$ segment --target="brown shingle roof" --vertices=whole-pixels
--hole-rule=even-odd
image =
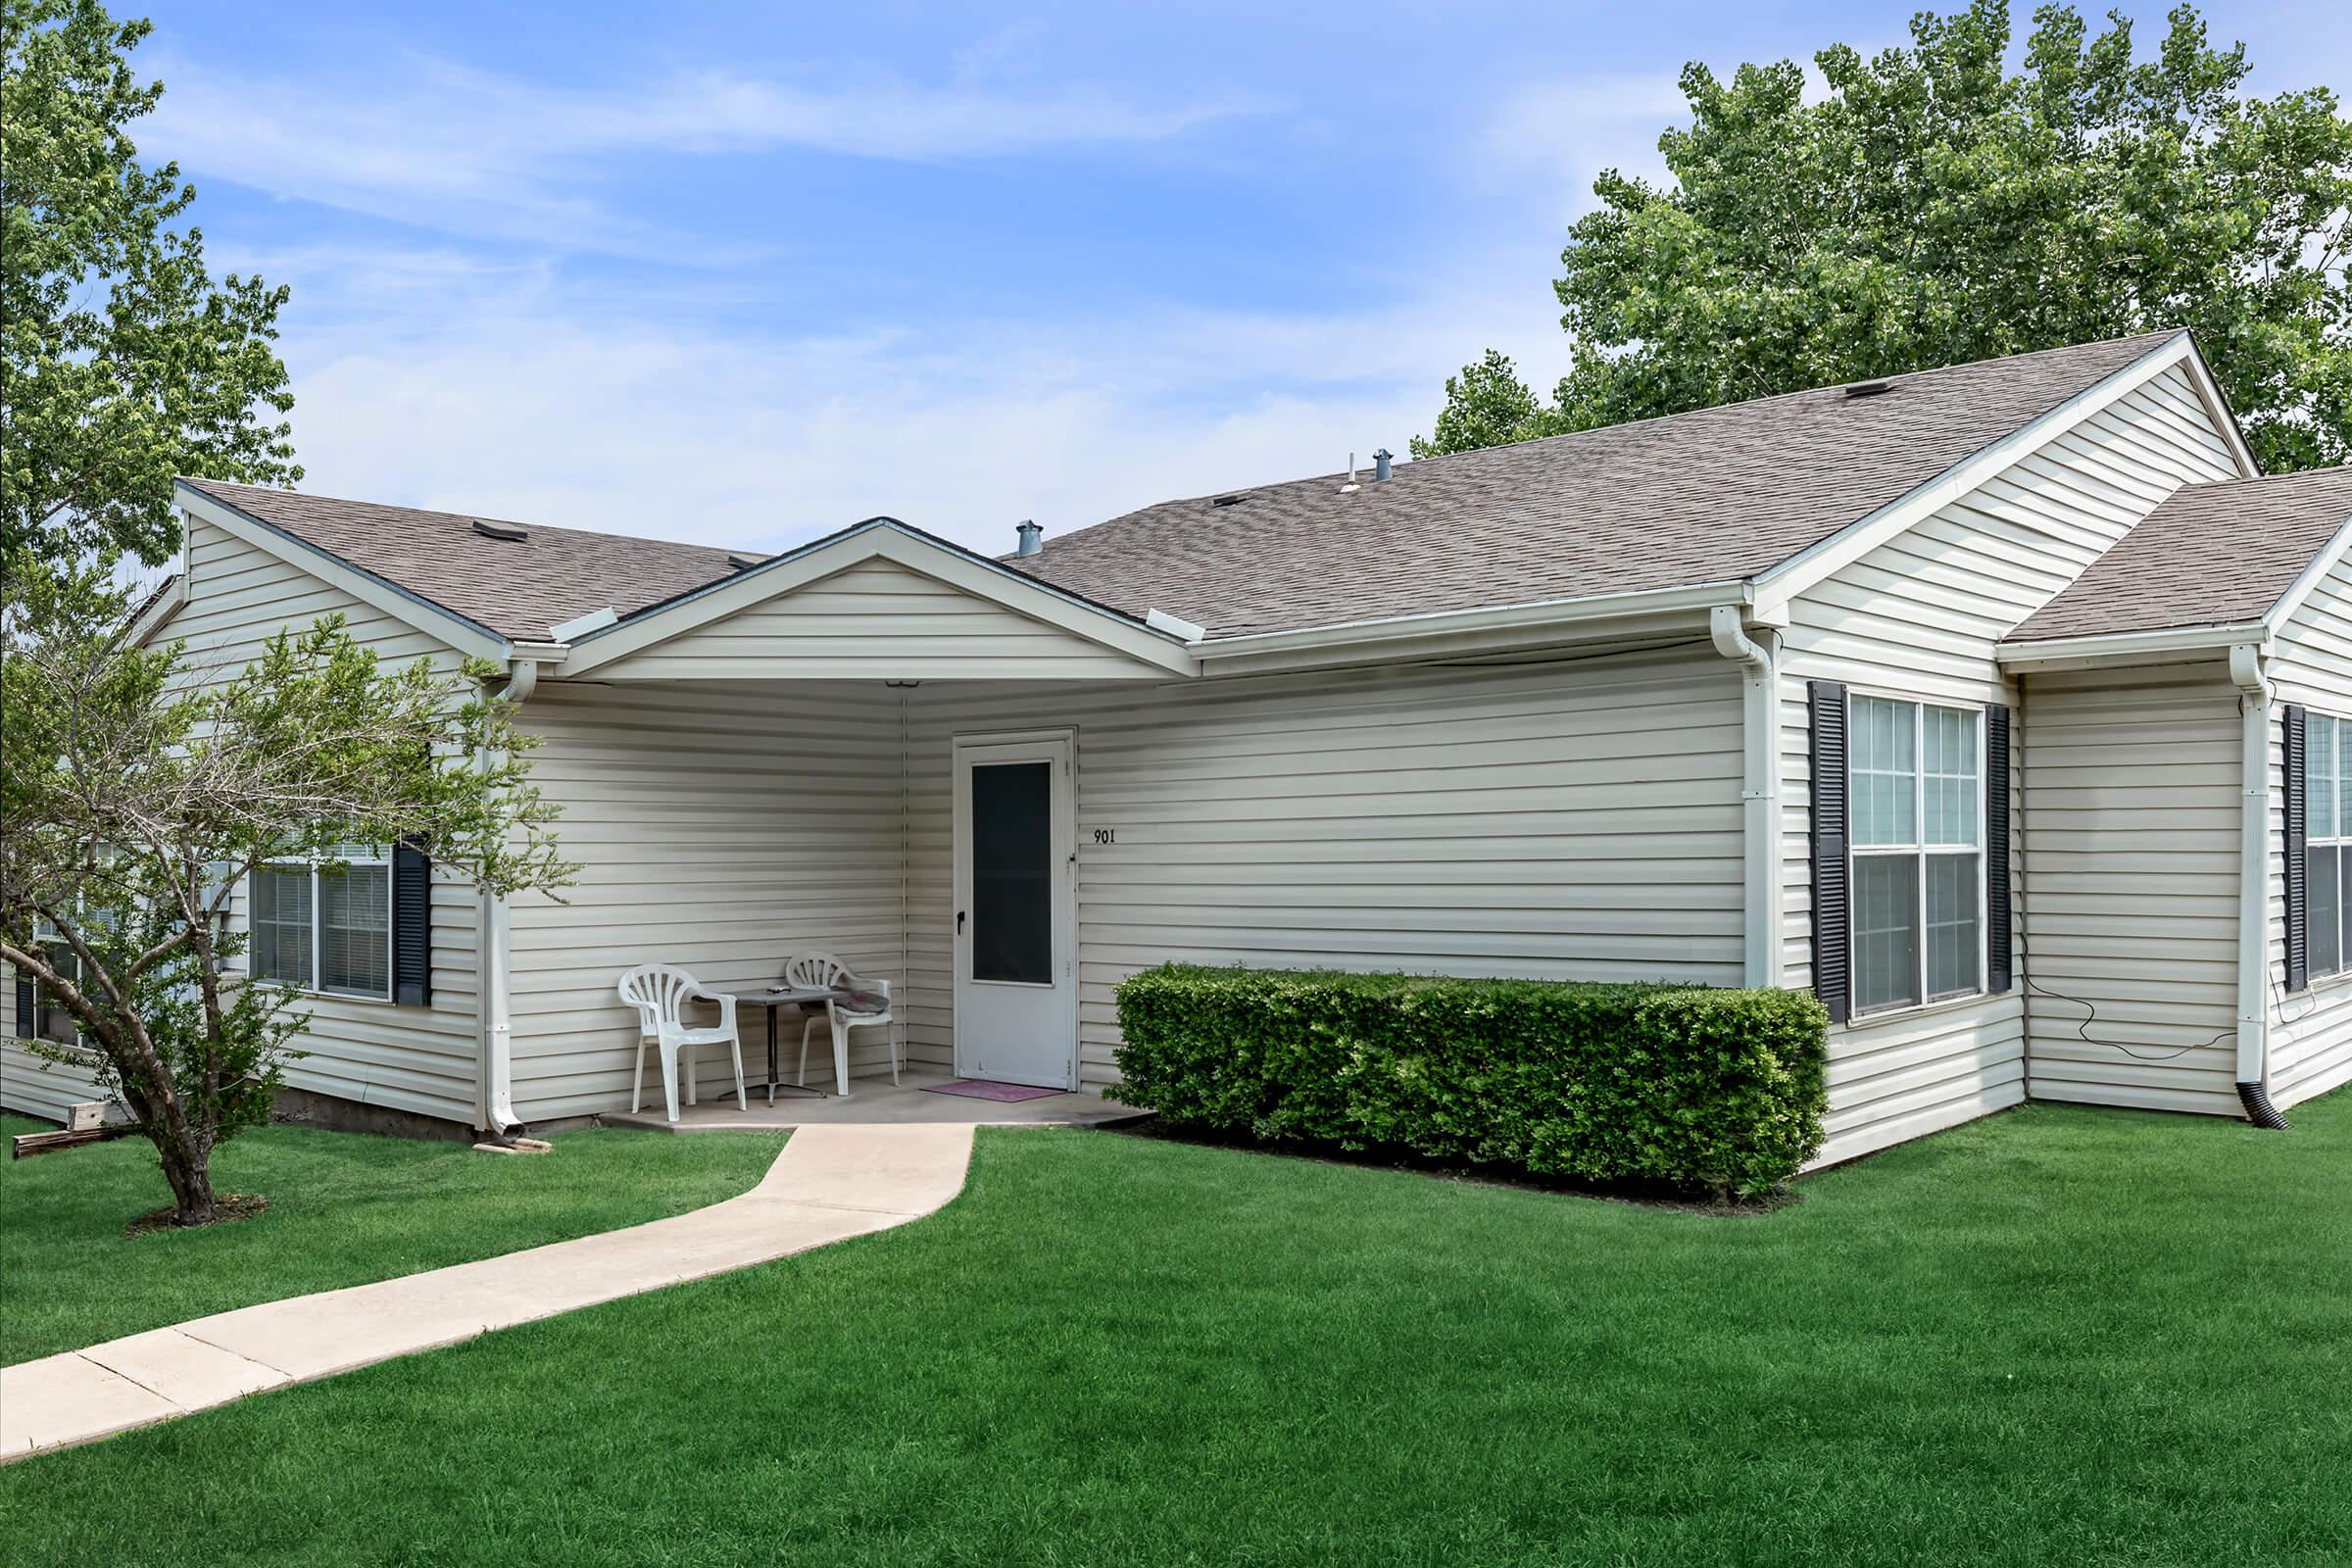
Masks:
[[[1304,628],[1351,621],[1738,580],[1754,575],[1888,504],[2179,335],[2161,332],[1899,376],[1884,395],[1854,398],[1836,386],[1397,466],[1384,484],[1364,473],[1352,494],[1340,473],[1211,496],[1168,502],[1047,541],[1040,556],[1005,563],[1051,583],[1139,614],[1153,607],[1205,625],[1212,637]]]
[[[2183,487],[2177,491],[2057,596],[2009,634],[2013,642],[2195,626],[2250,623],[2264,617],[2327,542],[2352,518],[2352,466]]]
[[[474,515],[395,507],[190,477],[181,482],[244,514],[513,640],[543,640],[555,625],[610,606],[623,614],[732,574],[728,551],[711,547],[487,519],[498,527],[525,529],[523,540],[489,539],[474,530]]]
[[[1159,504],[1046,542],[1042,555],[1004,562],[1051,585],[1136,617],[1154,608],[1205,625],[1214,637],[1750,578],[1901,497],[2179,335],[2161,332],[1898,376],[1888,392],[1861,398],[1832,387],[1397,466],[1392,479],[1344,492],[1339,474]],[[624,616],[731,575],[729,553],[716,548],[530,524],[523,540],[483,538],[470,514],[416,510],[192,478],[191,488],[513,640],[545,639],[553,626],[611,605]]]

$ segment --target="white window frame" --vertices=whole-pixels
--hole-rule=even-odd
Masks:
[[[397,984],[394,966],[396,943],[396,880],[391,850],[370,850],[367,853],[328,858],[279,858],[263,862],[257,872],[282,872],[308,869],[310,880],[310,985],[301,985],[259,973],[254,957],[249,956],[248,967],[258,982],[297,994],[350,1001],[391,1003]],[[320,885],[322,865],[336,865],[348,869],[380,866],[385,869],[385,988],[381,993],[330,988],[323,986],[323,904]],[[249,939],[253,928],[254,889],[250,882],[246,890],[245,922]]]
[[[2305,904],[2305,948],[2307,958],[2311,949],[2311,857],[2314,850],[2336,849],[2339,864],[2330,902],[2335,907],[2337,934],[2337,962],[2325,970],[2308,963],[2307,980],[2340,979],[2352,972],[2352,959],[2344,951],[2347,936],[2352,936],[2352,922],[2346,921],[2340,862],[2346,854],[2352,854],[2352,832],[2348,832],[2341,786],[2344,775],[2344,742],[2337,737],[2326,779],[2331,792],[2330,812],[2336,832],[2325,837],[2308,831],[2314,776],[2311,731],[2315,721],[2324,720],[2338,731],[2352,733],[2352,717],[2307,710],[2305,715],[2304,778],[2306,834],[2304,851]]]
[[[1907,706],[1912,716],[1913,841],[1908,845],[1861,846],[1849,828],[1847,850],[1847,932],[1849,1011],[1854,1020],[1878,1021],[1907,1013],[1984,998],[1988,994],[1988,878],[1987,810],[1993,781],[1988,778],[1984,705],[1937,701],[1894,691],[1849,688],[1846,712],[1847,754],[1845,766],[1849,823],[1851,819],[1855,772],[1851,751],[1856,704],[1869,700]],[[1918,861],[1915,892],[1918,938],[1915,960],[1916,1000],[1862,1007],[1858,995],[1861,975],[1857,930],[1857,861],[1870,857],[1906,857]],[[1974,989],[1933,995],[1929,989],[1928,859],[1974,854],[1978,861],[1977,977]],[[1924,715],[1930,709],[1969,714],[1974,722],[1978,787],[1974,844],[1936,844],[1928,842]]]

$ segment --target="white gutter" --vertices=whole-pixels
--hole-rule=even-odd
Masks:
[[[1716,605],[1709,612],[1709,636],[1718,654],[1741,666],[1743,672],[1742,756],[1744,945],[1744,983],[1753,989],[1778,985],[1781,889],[1779,768],[1777,753],[1778,690],[1774,638],[1768,631],[1760,643],[1746,631],[1739,605]]]
[[[2121,664],[2140,664],[2221,658],[2242,643],[2267,643],[2270,633],[2263,620],[2231,624],[2190,626],[2004,643],[1996,649],[1996,660],[2003,669],[2020,672],[2089,668]]]
[[[1299,629],[1208,638],[1194,649],[1205,662],[1289,655],[1378,653],[1402,644],[1465,634],[1573,629],[1603,621],[1705,612],[1722,605],[1747,606],[1753,600],[1753,585],[1741,580],[1559,600],[1544,600],[1464,610],[1367,618]]]
[[[2237,1085],[2250,1116],[2260,1120],[2260,1110],[2268,1110],[2267,1088],[2269,1014],[2268,982],[2268,898],[2271,716],[2275,688],[2266,674],[2263,645],[2249,640],[2230,650],[2230,674],[2241,697],[2241,815],[2237,948]]]
[[[479,947],[484,975],[484,1003],[482,1047],[485,1130],[495,1140],[505,1141],[523,1126],[512,1103],[511,945],[508,901],[504,896],[485,891],[480,899]],[[505,700],[519,706],[535,692],[539,664],[528,658],[512,661]]]

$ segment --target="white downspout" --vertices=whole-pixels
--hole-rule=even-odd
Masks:
[[[2268,899],[2271,717],[2275,688],[2266,674],[2262,645],[2244,642],[2230,649],[2230,673],[2241,697],[2241,817],[2237,950],[2237,1090],[2251,1119],[2263,1125],[2285,1125],[2269,1103],[2267,1090],[2269,1028],[2268,966]]]
[[[1718,654],[1741,666],[1743,674],[1742,744],[1744,984],[1752,988],[1776,986],[1780,981],[1781,822],[1778,754],[1778,680],[1772,632],[1764,631],[1760,642],[1746,630],[1741,607],[1721,604],[1710,609],[1710,638]]]
[[[512,1105],[511,1063],[511,949],[508,899],[485,891],[481,897],[478,943],[485,999],[482,1051],[486,1130],[494,1140],[507,1141],[523,1125]],[[529,659],[512,662],[506,700],[518,706],[535,692],[538,664]]]

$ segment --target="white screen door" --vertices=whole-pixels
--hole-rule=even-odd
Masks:
[[[1037,736],[957,738],[955,744],[955,1050],[956,1070],[961,1076],[1062,1089],[1077,1088],[1077,983],[1075,973],[1074,825],[1071,737],[1066,732]]]

